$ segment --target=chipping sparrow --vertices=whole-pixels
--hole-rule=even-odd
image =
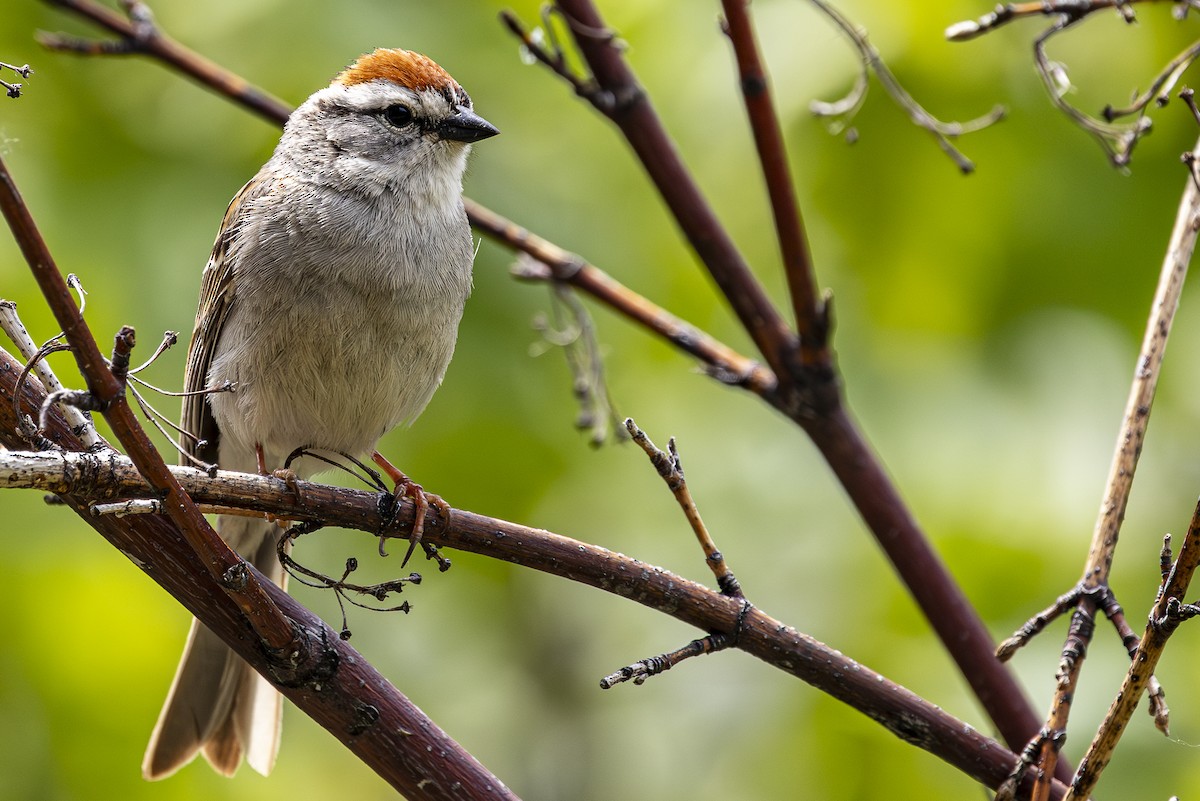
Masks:
[[[470,97],[449,74],[427,57],[409,51],[381,49],[363,56],[292,113],[273,156],[231,201],[204,273],[195,327],[187,359],[186,390],[195,391],[232,382],[235,391],[186,397],[181,426],[201,441],[184,440],[188,451],[227,470],[248,471],[275,469],[298,447],[372,457],[408,493],[415,487],[374,450],[383,433],[418,416],[442,380],[453,351],[463,307],[471,287],[472,240],[463,205],[461,184],[470,144],[499,132],[473,111]],[[269,773],[277,754],[282,706],[280,695],[209,630],[193,621],[186,649],[145,756],[142,775],[150,779],[168,776],[201,752],[219,773],[232,775],[244,757],[259,773]],[[281,587],[287,583],[276,554],[277,527],[262,518],[218,517],[220,536]],[[305,456],[291,466],[300,477],[308,477],[327,466]]]

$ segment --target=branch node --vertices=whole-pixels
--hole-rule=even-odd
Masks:
[[[231,566],[222,574],[221,579],[222,585],[226,588],[238,592],[242,591],[247,585],[249,580],[249,572],[244,561],[241,561]]]

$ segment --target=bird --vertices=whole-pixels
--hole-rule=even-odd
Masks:
[[[383,434],[418,417],[441,383],[454,351],[459,323],[472,285],[473,241],[462,197],[462,181],[472,143],[497,135],[498,129],[475,112],[470,96],[443,68],[425,55],[402,49],[379,48],[360,57],[292,112],[272,156],[230,202],[202,276],[200,298],[186,363],[181,445],[186,454],[228,470],[265,473],[282,468],[296,449],[372,458],[423,511],[424,492],[376,450]],[[282,697],[205,626],[193,619],[182,659],[150,740],[141,769],[146,779],[166,778],[201,754],[220,775],[232,776],[244,760],[263,776],[270,773],[278,753]],[[286,575],[276,554],[280,528],[268,519],[220,515],[217,532],[241,556],[286,590]],[[329,465],[305,455],[288,466],[298,478],[309,478]]]

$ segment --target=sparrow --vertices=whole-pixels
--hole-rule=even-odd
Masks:
[[[470,96],[444,69],[424,55],[401,49],[379,49],[362,56],[292,112],[274,154],[230,202],[203,274],[198,308],[186,365],[182,447],[188,455],[228,470],[265,473],[280,469],[297,449],[358,458],[369,455],[419,506],[412,544],[416,543],[426,495],[377,451],[377,443],[389,430],[412,422],[428,404],[448,368],[472,280],[473,242],[462,199],[462,181],[471,144],[498,134],[498,130],[474,111]],[[167,777],[201,753],[218,773],[231,776],[245,759],[255,771],[268,775],[278,752],[282,705],[280,694],[203,625],[193,620],[183,656],[150,741],[142,767],[146,779]],[[216,528],[227,543],[273,581],[286,589],[286,576],[277,557],[278,526],[262,518],[221,515]],[[298,478],[309,478],[329,465],[308,455],[287,464]]]

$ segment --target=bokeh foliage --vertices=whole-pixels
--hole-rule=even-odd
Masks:
[[[1184,180],[1178,158],[1197,134],[1181,103],[1161,110],[1127,174],[1110,169],[1096,145],[1051,109],[1029,61],[1034,20],[968,44],[946,44],[944,26],[989,11],[991,2],[900,4],[858,0],[840,7],[866,29],[903,82],[935,115],[968,118],[1005,102],[1010,119],[959,143],[979,169],[965,179],[874,85],[851,147],[808,115],[807,102],[849,89],[855,58],[837,33],[800,0],[758,0],[755,11],[781,109],[821,284],[836,293],[837,349],[850,403],[918,516],[998,639],[1074,582],[1083,561],[1148,304]],[[806,686],[736,652],[704,658],[641,686],[599,691],[600,675],[695,636],[671,620],[592,589],[456,553],[454,569],[410,591],[411,616],[354,614],[354,643],[409,695],[526,799],[686,798],[943,798],[979,793],[970,781]],[[532,20],[536,3],[254,0],[157,3],[158,20],[179,39],[291,102],[298,102],[361,51],[399,45],[431,54],[461,81],[503,136],[478,146],[466,188],[474,198],[598,264],[632,287],[744,350],[748,347],[617,136],[541,69],[525,66],[495,16],[507,4]],[[142,59],[89,60],[45,53],[32,42],[35,29],[93,32],[33,0],[8,0],[0,11],[0,60],[35,65],[22,100],[0,102],[0,147],[62,267],[80,275],[90,292],[87,316],[102,342],[123,323],[136,326],[146,354],[162,329],[190,330],[201,269],[227,200],[271,152],[274,128]],[[186,632],[187,614],[83,524],[29,492],[3,495],[4,560],[0,560],[0,797],[20,801],[119,797],[129,799],[389,798],[390,791],[313,723],[290,709],[276,775],[220,780],[198,764],[162,784],[143,784],[137,766]],[[754,603],[986,729],[964,685],[802,434],[750,396],[714,385],[674,351],[598,309],[613,398],[661,444],[676,435],[702,512]],[[484,241],[457,354],[443,389],[413,429],[393,434],[383,448],[412,475],[455,505],[584,538],[701,580],[709,578],[680,514],[636,448],[591,449],[575,430],[569,376],[557,352],[531,357],[532,317],[548,308],[548,292],[509,279],[510,253]],[[783,299],[768,214],[715,4],[622,0],[601,5],[630,47],[629,56],[711,199],[773,294]],[[1113,579],[1136,628],[1153,599],[1161,534],[1183,531],[1200,487],[1199,331],[1191,289],[1185,293]],[[1174,23],[1165,4],[1141,7],[1138,27],[1102,14],[1051,48],[1081,87],[1070,99],[1089,111],[1124,100],[1197,33],[1195,22]],[[1100,788],[1103,797],[1164,797],[1200,789],[1200,704],[1186,681],[1200,645],[1189,626],[1172,643],[1160,669],[1174,712],[1172,741],[1139,715]],[[1125,668],[1118,642],[1102,634],[1085,670],[1066,753],[1077,760]],[[0,236],[0,295],[16,300],[35,338],[55,333],[14,245]],[[1061,626],[1015,660],[1040,715],[1049,698]],[[335,532],[300,553],[333,571],[350,554],[384,577],[399,564],[372,562],[373,540]],[[156,366],[151,380],[174,387],[182,374],[182,346]],[[333,599],[301,589],[300,598],[336,622]]]

